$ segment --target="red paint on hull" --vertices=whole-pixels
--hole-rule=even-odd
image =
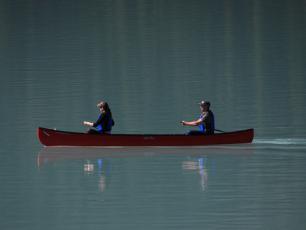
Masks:
[[[38,138],[43,145],[48,146],[203,146],[208,145],[231,144],[251,143],[254,136],[254,130],[252,129],[243,130],[232,132],[220,133],[212,135],[193,135],[176,134],[172,135],[154,134],[114,134],[110,135],[106,134],[92,134],[71,132],[61,131],[44,128],[39,127],[37,131]]]

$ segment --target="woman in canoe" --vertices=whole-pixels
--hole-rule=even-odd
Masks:
[[[214,115],[212,111],[210,109],[210,102],[208,101],[202,101],[198,104],[200,104],[201,113],[199,119],[192,121],[181,121],[181,124],[185,126],[197,126],[201,129],[199,131],[195,130],[189,131],[188,135],[199,135],[204,134],[209,135],[214,134],[215,126],[214,119]]]
[[[114,120],[113,120],[111,111],[107,102],[101,101],[101,102],[97,104],[97,106],[99,109],[101,114],[100,115],[98,119],[95,123],[86,121],[83,122],[83,124],[90,127],[94,127],[96,129],[91,129],[87,132],[89,133],[110,134],[111,132],[112,126],[114,126]]]

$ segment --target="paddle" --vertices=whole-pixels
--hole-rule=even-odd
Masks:
[[[225,133],[225,131],[217,129],[215,129],[215,131],[223,133]]]

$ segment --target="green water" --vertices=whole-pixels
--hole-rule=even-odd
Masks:
[[[0,73],[1,139],[0,160],[0,229],[252,229],[305,229],[306,187],[305,177],[306,154],[305,96],[306,5],[305,1],[203,1],[150,1],[98,0],[88,1],[30,1],[1,0],[0,5]],[[255,128],[254,144],[248,145],[182,149],[137,148],[133,149],[44,149],[36,138],[37,126],[82,132],[87,130],[82,125],[83,120],[95,120],[99,114],[95,104],[102,99],[109,102],[116,122],[113,133],[186,133],[189,129],[178,124],[182,120],[190,120],[199,116],[198,102],[204,99],[210,100],[216,119],[216,128],[228,131],[249,128]]]

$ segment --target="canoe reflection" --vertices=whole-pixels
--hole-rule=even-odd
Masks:
[[[118,158],[141,157],[150,157],[164,155],[192,156],[215,155],[225,154],[226,155],[246,155],[251,154],[253,150],[252,145],[240,145],[227,146],[209,147],[141,147],[109,147],[105,148],[85,147],[44,147],[39,153],[37,157],[37,163],[38,167],[42,167],[44,165],[55,161],[64,160],[80,159],[109,158]],[[86,171],[90,171],[92,166],[88,165],[84,169]]]
[[[98,176],[98,187],[100,192],[104,192],[108,184],[111,173],[111,163],[114,162],[110,159],[117,158],[148,157],[165,156],[178,156],[178,161],[181,162],[182,171],[195,173],[199,175],[200,187],[202,191],[207,190],[208,182],[208,175],[214,174],[215,168],[215,158],[209,156],[226,155],[237,155],[244,156],[252,153],[252,148],[246,148],[244,144],[243,148],[239,146],[223,147],[218,147],[176,148],[137,147],[121,148],[103,148],[81,147],[44,147],[39,153],[37,157],[37,162],[39,169],[50,163],[51,164],[55,162],[69,160],[82,160],[82,165],[84,173],[88,175]]]

